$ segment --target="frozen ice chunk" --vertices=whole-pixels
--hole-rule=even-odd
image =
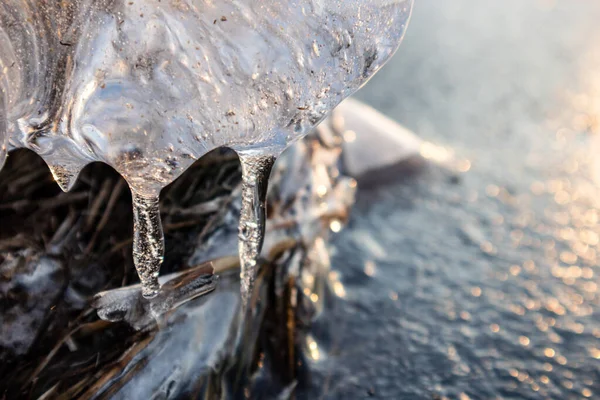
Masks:
[[[328,112],[367,81],[392,55],[400,43],[410,15],[412,0],[226,0],[215,2],[207,0],[84,0],[60,1],[34,0],[3,0],[0,6],[0,166],[11,148],[26,147],[41,155],[64,191],[70,189],[84,165],[99,160],[115,168],[127,181],[133,193],[137,230],[134,242],[134,260],[147,298],[157,295],[158,275],[164,249],[157,198],[161,189],[173,181],[197,159],[212,149],[225,145],[238,152],[244,164],[257,159],[272,161],[290,144],[303,136],[326,116]],[[252,269],[260,252],[264,219],[264,198],[257,198],[263,191],[249,186],[245,200],[240,227],[240,246],[246,294],[251,289]],[[262,168],[260,180],[267,181],[270,168]],[[245,176],[253,169],[244,167]]]
[[[134,189],[141,192],[156,192],[176,178],[197,158],[215,147],[228,146],[240,151],[255,149],[278,151],[307,132],[344,98],[360,87],[395,51],[404,32],[411,8],[410,0],[262,1],[228,1],[186,0],[171,2],[153,0],[111,1],[74,0],[69,2],[6,0],[0,4],[0,84],[2,91],[0,130],[0,148],[27,147],[42,155],[64,187],[69,187],[83,165],[95,160],[107,162],[123,175]]]

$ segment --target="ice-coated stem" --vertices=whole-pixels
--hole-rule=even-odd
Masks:
[[[142,293],[144,297],[149,298],[155,297],[158,293],[160,286],[158,280],[159,272],[164,256],[164,239],[160,215],[158,195],[146,196],[140,194],[132,189],[134,223],[133,246],[133,260],[142,285]]]
[[[241,270],[241,292],[243,311],[247,309],[252,293],[257,273],[257,264],[264,240],[266,212],[266,198],[270,173],[276,159],[275,155],[255,155],[239,154],[242,170],[242,205],[239,226],[239,251]]]

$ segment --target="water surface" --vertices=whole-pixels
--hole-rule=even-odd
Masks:
[[[342,284],[335,287],[340,298],[333,310],[324,315],[314,330],[315,344],[310,345],[314,372],[311,385],[300,394],[306,398],[483,399],[572,399],[600,397],[600,310],[598,254],[600,237],[600,165],[598,161],[600,118],[600,4],[594,2],[526,1],[420,0],[416,5],[406,40],[395,58],[358,96],[417,132],[421,137],[447,147],[457,160],[458,178],[434,168],[406,182],[361,191],[349,225],[333,242],[333,263]]]

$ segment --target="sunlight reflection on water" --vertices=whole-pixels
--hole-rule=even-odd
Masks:
[[[448,161],[459,174],[458,181],[437,170],[419,177],[413,182],[363,192],[347,229],[336,239],[334,261],[347,295],[331,318],[336,327],[333,345],[337,353],[318,366],[313,391],[328,398],[355,398],[368,394],[378,398],[592,398],[599,394],[600,368],[600,297],[598,261],[600,248],[600,34],[600,3],[541,1],[472,2],[465,0],[444,3],[427,0],[419,1],[402,52],[359,96],[414,130],[433,145],[424,147],[422,154],[435,161]],[[336,382],[334,388],[323,382]]]

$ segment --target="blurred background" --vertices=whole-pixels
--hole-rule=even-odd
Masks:
[[[433,168],[397,183],[361,190],[348,227],[334,239],[333,264],[340,283],[335,292],[342,298],[328,322],[338,328],[332,337],[320,340],[317,326],[313,357],[314,381],[304,395],[311,398],[502,399],[569,399],[600,397],[600,346],[598,245],[600,240],[599,212],[600,160],[598,156],[600,120],[600,2],[589,1],[531,0],[478,1],[470,0],[417,0],[406,38],[395,58],[356,96],[440,147],[422,154],[455,170],[456,174]]]

